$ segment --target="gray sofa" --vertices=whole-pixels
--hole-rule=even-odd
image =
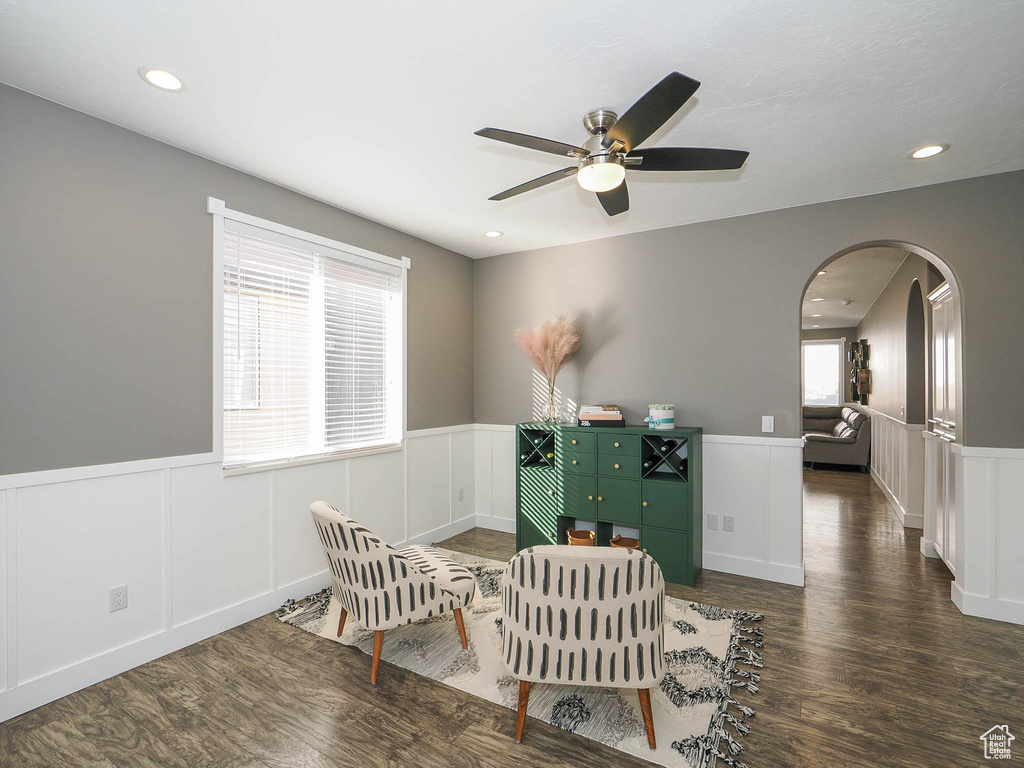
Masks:
[[[823,463],[857,466],[868,472],[870,454],[870,418],[865,414],[850,407],[821,407],[803,406],[803,420],[804,462],[810,462],[813,469],[815,463]]]

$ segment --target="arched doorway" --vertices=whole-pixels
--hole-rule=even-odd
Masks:
[[[844,339],[847,356],[845,405],[866,412],[870,418],[870,465],[872,478],[885,494],[903,527],[920,529],[920,550],[927,557],[941,557],[955,577],[957,569],[956,541],[962,541],[963,515],[956,515],[957,493],[952,446],[963,427],[961,359],[960,289],[953,271],[934,252],[907,242],[881,240],[857,244],[828,257],[807,279],[801,304],[801,327],[805,329],[805,301],[810,298],[807,292],[821,275],[838,270],[843,258],[876,249],[891,249],[913,257],[928,270],[909,280],[904,273],[898,290],[886,285],[891,335],[863,323],[844,329],[832,324],[839,332],[824,335]],[[865,342],[861,363],[866,371],[850,371],[850,346]],[[937,315],[933,308],[941,305],[942,332],[937,342],[931,329]],[[941,385],[936,388],[934,371],[942,372]],[[805,399],[804,383],[801,375],[801,408]],[[888,362],[899,356],[899,366]],[[858,392],[857,383],[865,385]]]

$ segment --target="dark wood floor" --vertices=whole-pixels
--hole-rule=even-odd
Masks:
[[[670,594],[726,607],[764,611],[766,642],[760,695],[740,697],[757,708],[742,760],[752,768],[985,765],[979,735],[995,724],[1008,724],[1024,761],[1024,628],[960,615],[949,599],[950,575],[940,563],[920,556],[918,532],[903,530],[872,481],[864,475],[816,470],[805,475],[805,546],[808,585],[801,589],[705,571],[694,589],[670,585]],[[352,648],[330,643],[265,617],[52,703],[0,726],[0,766],[76,766],[269,768],[276,766],[454,766],[643,766],[648,764],[533,720],[522,745],[513,744],[514,716],[507,710],[384,663],[378,687],[369,686],[369,658]],[[445,546],[503,560],[514,554],[513,536],[477,529],[441,543]]]

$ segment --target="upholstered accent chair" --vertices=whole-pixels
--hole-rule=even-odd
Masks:
[[[522,741],[531,683],[548,683],[637,689],[650,748],[656,748],[650,689],[660,684],[664,674],[664,633],[663,624],[665,584],[660,566],[649,556],[639,550],[545,545],[522,550],[509,561],[502,578],[502,658],[509,673],[520,681],[515,741]]]
[[[468,570],[430,547],[414,546],[396,549],[334,507],[318,500],[310,508],[332,575],[332,593],[342,606],[337,633],[340,638],[349,614],[365,628],[375,632],[370,682],[376,684],[385,631],[450,611],[454,616],[463,648],[469,647],[461,608],[470,604],[475,594],[475,580]]]

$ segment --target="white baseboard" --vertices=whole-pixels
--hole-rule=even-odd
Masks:
[[[476,527],[477,516],[469,514],[469,516],[419,535],[411,537],[403,543],[394,545],[400,547],[414,545],[429,545],[459,534]]]
[[[953,582],[951,586],[951,599],[957,607],[963,614],[1021,625],[1024,625],[1024,603],[965,593],[957,582]]]
[[[762,562],[740,557],[713,553],[703,552],[703,565],[704,569],[803,587],[805,582],[804,575],[804,567]]]
[[[165,631],[155,634],[37,678],[24,682],[0,694],[0,722],[24,713],[74,692],[264,615],[277,608],[288,598],[298,599],[330,585],[329,571],[321,573]]]
[[[870,474],[875,483],[882,491],[903,527],[906,528],[923,529],[923,514],[907,514],[902,505],[890,490],[875,470],[872,467]]]
[[[923,538],[922,537],[920,544],[920,550],[923,556],[930,558],[940,558],[939,554],[936,550],[933,541],[929,541]]]
[[[476,514],[476,527],[509,533],[515,533],[516,529],[516,521],[513,519],[499,518],[486,515]]]

